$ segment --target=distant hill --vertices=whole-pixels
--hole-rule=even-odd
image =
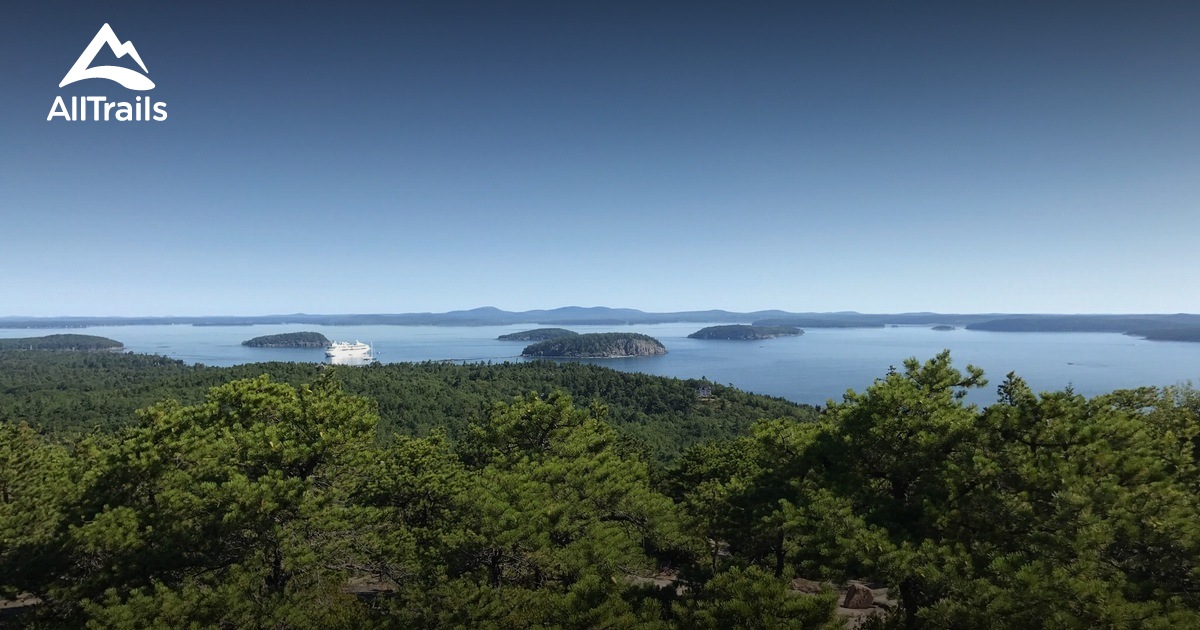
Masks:
[[[579,334],[573,331],[561,328],[541,328],[500,335],[497,339],[503,341],[539,341],[569,336],[573,336]]]
[[[643,356],[654,356],[666,354],[667,350],[660,341],[647,335],[635,333],[591,333],[546,340],[530,345],[523,350],[522,355],[532,357],[561,358],[613,358]]]
[[[74,334],[56,334],[40,337],[0,339],[0,350],[31,350],[54,351],[103,351],[118,350],[124,347],[122,343],[108,338],[98,336]]]
[[[242,342],[243,346],[263,348],[324,348],[330,345],[331,341],[319,332],[298,332],[269,335],[256,337]]]
[[[804,334],[802,329],[792,326],[725,325],[704,328],[687,336],[690,338],[716,340],[758,340],[771,339],[782,336],[795,336]]]
[[[803,318],[824,322],[815,327],[829,327],[841,322],[845,324],[928,323],[983,321],[997,315],[968,316],[928,314],[866,315],[854,312],[820,313],[792,313],[780,310],[765,310],[749,312],[736,312],[717,309],[673,312],[647,312],[636,309],[624,308],[567,306],[553,309],[539,309],[515,312],[488,307],[439,313],[359,314],[307,314],[303,313],[257,316],[217,316],[137,317],[56,317],[50,318],[0,317],[0,328],[31,328],[187,324],[199,326],[293,325],[422,325],[477,326],[528,324],[558,327],[580,325],[620,325],[691,322],[698,323],[743,323],[750,321],[781,318]]]

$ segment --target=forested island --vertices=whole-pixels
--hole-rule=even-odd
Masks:
[[[0,338],[0,350],[28,350],[88,352],[121,350],[124,346],[121,342],[100,336],[73,334],[55,334],[40,337],[18,338]]]
[[[956,330],[956,326],[946,325],[936,325],[931,328],[931,330],[936,331],[952,331]]]
[[[519,332],[500,335],[497,339],[501,341],[539,341],[577,335],[578,333],[567,329],[559,328],[538,328]]]
[[[1015,374],[1000,381],[995,402],[983,408],[963,402],[969,389],[991,388],[980,369],[954,367],[947,352],[922,362],[912,358],[821,410],[752,395],[712,383],[627,374],[597,366],[543,361],[497,365],[392,364],[351,369],[279,362],[215,369],[142,354],[1,352],[0,365],[0,600],[26,593],[23,607],[1,606],[4,625],[45,627],[510,628],[842,628],[840,603],[858,607],[872,628],[1200,628],[1200,448],[1200,393],[1185,386],[1118,391],[1088,399],[1069,390],[1036,394]]]
[[[803,334],[803,330],[793,326],[728,325],[727,325],[721,325],[704,328],[688,335],[688,338],[718,340],[759,340],[772,339],[783,336],[797,336]]]
[[[667,354],[667,349],[660,341],[647,335],[636,333],[588,333],[546,340],[527,346],[521,354],[528,357],[561,358],[615,358],[645,356],[654,356]]]
[[[319,332],[306,331],[259,336],[242,342],[243,346],[262,348],[325,348],[331,345],[331,341]]]

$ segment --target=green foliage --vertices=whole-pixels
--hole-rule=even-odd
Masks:
[[[9,576],[0,576],[0,597],[17,595],[14,585],[25,575],[41,573],[47,569],[33,550],[51,540],[63,518],[60,507],[75,494],[75,466],[68,449],[46,440],[27,425],[0,423],[0,567],[10,567]]]
[[[789,590],[786,582],[754,567],[745,569],[733,568],[716,576],[706,584],[698,596],[675,605],[681,627],[720,630],[730,628],[767,630],[781,628],[814,630],[819,629],[834,630],[845,626],[834,617],[835,595],[831,593],[815,596],[803,596]]]
[[[666,461],[693,443],[743,434],[755,420],[786,417],[804,420],[815,418],[814,408],[699,380],[686,380],[622,372],[594,365],[545,361],[493,364],[398,363],[357,368],[321,368],[314,364],[277,362],[223,368],[188,365],[171,359],[146,355],[0,352],[0,421],[21,422],[62,435],[99,430],[112,432],[133,422],[136,410],[170,398],[189,405],[202,401],[207,390],[228,381],[268,374],[274,380],[297,386],[311,382],[330,370],[347,392],[374,398],[380,417],[378,433],[382,440],[394,434],[427,436],[441,430],[453,444],[464,437],[470,425],[487,419],[493,404],[536,391],[544,396],[560,390],[583,402],[602,400],[608,407],[607,421],[617,430],[624,448],[642,453],[653,464]],[[711,388],[713,397],[702,400],[696,394],[700,387]]]
[[[794,577],[841,582],[851,577],[886,584],[901,607],[866,627],[953,628],[1200,627],[1200,395],[1189,387],[1130,389],[1088,399],[1069,391],[1036,394],[1011,373],[999,387],[997,403],[981,410],[963,401],[968,389],[986,384],[979,369],[955,369],[947,353],[891,371],[860,393],[849,392],[815,420],[796,406],[715,386],[712,399],[698,400],[693,382],[634,375],[578,364],[372,366],[348,371],[287,364],[215,369],[146,356],[0,354],[0,508],[0,598],[28,592],[43,600],[16,621],[46,627],[467,627],[834,628],[834,593],[797,594],[788,587]],[[42,432],[12,411],[50,418],[67,400],[117,393],[118,406],[158,395],[130,425],[102,435]],[[656,476],[640,437],[674,440],[690,425],[717,439],[691,442]],[[405,433],[381,428],[381,413],[397,424],[412,416],[438,418]],[[230,379],[263,368],[276,374]]]
[[[889,582],[901,599],[903,623],[909,627],[1192,627],[1200,624],[1200,502],[1197,498],[1197,396],[1187,388],[1127,390],[1089,400],[1068,391],[1036,395],[1013,374],[999,388],[1000,402],[982,411],[961,401],[967,389],[984,385],[981,372],[969,366],[965,374],[951,367],[948,352],[922,364],[912,360],[860,393],[850,392],[815,425],[770,420],[754,427],[755,438],[729,450],[718,446],[692,447],[676,461],[686,518],[705,524],[713,547],[729,554],[712,565],[747,563],[774,569],[776,575],[798,574],[837,580],[851,575]]]
[[[566,395],[555,395],[545,399],[532,395],[514,404],[497,406],[489,420],[474,427],[462,454],[472,480],[444,561],[451,585],[396,602],[406,611],[428,611],[410,621],[423,626],[453,625],[507,627],[547,626],[585,628],[611,624],[629,626],[656,614],[654,607],[639,613],[635,588],[627,578],[627,574],[653,572],[657,562],[646,551],[680,537],[671,501],[651,488],[645,464],[618,452],[615,432],[603,422],[604,408],[576,409]]]
[[[34,557],[57,569],[29,576],[21,587],[53,603],[56,614],[66,619],[91,618],[103,624],[172,626],[181,622],[259,626],[299,619],[321,620],[355,601],[337,590],[347,575],[327,562],[339,557],[341,538],[359,533],[353,527],[334,539],[327,519],[342,515],[346,487],[358,474],[352,463],[373,443],[375,418],[368,401],[346,396],[328,379],[298,390],[262,377],[213,388],[204,404],[187,407],[169,401],[147,409],[140,424],[104,446],[80,481],[80,491],[63,505],[62,525]]]

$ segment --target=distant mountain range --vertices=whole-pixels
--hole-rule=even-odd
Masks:
[[[244,326],[276,324],[345,325],[424,325],[471,326],[522,324],[562,326],[579,325],[620,325],[688,322],[701,323],[749,323],[765,326],[792,326],[803,328],[879,327],[890,325],[951,325],[968,329],[1004,332],[1111,332],[1132,334],[1152,339],[1200,341],[1200,314],[1127,314],[1067,315],[1045,314],[950,314],[926,312],[883,314],[867,314],[850,311],[820,313],[773,310],[738,312],[720,310],[652,312],[623,308],[569,306],[560,308],[516,312],[487,307],[441,313],[360,314],[304,314],[249,316],[119,317],[0,317],[0,328],[81,328],[99,326],[186,324],[200,326]]]

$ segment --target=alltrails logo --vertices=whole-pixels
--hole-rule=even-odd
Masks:
[[[59,84],[60,88],[76,82],[91,79],[105,79],[113,81],[130,90],[149,91],[156,85],[146,76],[149,72],[141,57],[131,41],[122,43],[107,22],[101,28]],[[104,96],[71,96],[69,103],[60,95],[53,102],[47,121],[60,117],[68,121],[165,121],[168,116],[165,102],[154,102],[149,95],[136,97],[133,102],[110,101]],[[140,67],[145,74],[124,67],[104,65],[92,67],[92,62],[105,45],[118,59],[127,55]]]

